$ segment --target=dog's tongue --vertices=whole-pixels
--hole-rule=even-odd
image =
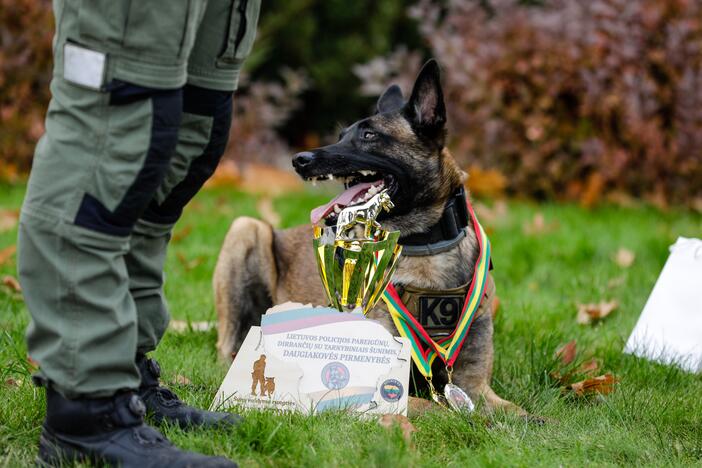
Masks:
[[[310,214],[310,219],[312,224],[317,224],[329,214],[333,211],[334,206],[338,205],[342,208],[349,205],[357,197],[369,189],[375,184],[371,183],[360,183],[349,188],[326,204],[313,209]]]

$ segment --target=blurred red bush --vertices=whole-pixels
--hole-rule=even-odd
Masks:
[[[606,194],[613,198],[644,197],[660,205],[670,202],[699,203],[702,198],[702,3],[696,0],[592,0],[585,2],[557,0],[530,7],[513,0],[493,0],[486,2],[451,0],[443,7],[429,0],[421,0],[409,13],[419,21],[421,31],[442,66],[454,153],[464,165],[478,164],[484,168],[498,168],[506,177],[508,192],[547,198],[565,197],[592,204]],[[417,73],[404,65],[412,61],[396,57],[408,54],[402,49],[393,56],[361,66],[357,71],[367,90],[377,90],[379,84],[398,77],[403,81]]]
[[[28,169],[31,157],[37,140],[44,132],[44,117],[50,96],[49,81],[51,76],[52,58],[51,44],[54,30],[53,18],[50,0],[0,0],[0,179],[15,179],[21,171]]]

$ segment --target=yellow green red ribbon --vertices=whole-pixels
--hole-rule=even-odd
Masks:
[[[411,353],[413,360],[421,372],[426,378],[431,379],[432,375],[431,365],[438,356],[448,368],[453,365],[465,341],[476,313],[481,304],[488,275],[490,262],[490,243],[488,238],[474,213],[472,206],[468,202],[468,210],[479,245],[479,254],[475,264],[474,273],[470,288],[465,300],[457,326],[449,336],[434,341],[424,328],[408,310],[401,300],[394,286],[390,283],[382,296],[389,310],[395,325],[401,336],[407,338],[412,346]]]

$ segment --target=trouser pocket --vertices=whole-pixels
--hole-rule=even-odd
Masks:
[[[223,68],[238,66],[249,54],[253,46],[260,9],[260,0],[234,0],[231,7],[227,37],[223,51],[218,58],[216,63],[218,67]]]
[[[107,114],[108,121],[103,148],[94,175],[80,203],[75,219],[75,224],[103,233],[120,236],[128,236],[137,220],[145,210],[167,171],[177,140],[182,111],[182,90],[156,90],[123,83],[111,93]]]

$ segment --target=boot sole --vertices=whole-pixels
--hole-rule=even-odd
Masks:
[[[42,431],[39,441],[39,453],[35,460],[37,466],[43,468],[58,468],[68,466],[77,462],[90,462],[94,464],[97,460],[69,445],[58,441],[52,438]]]

